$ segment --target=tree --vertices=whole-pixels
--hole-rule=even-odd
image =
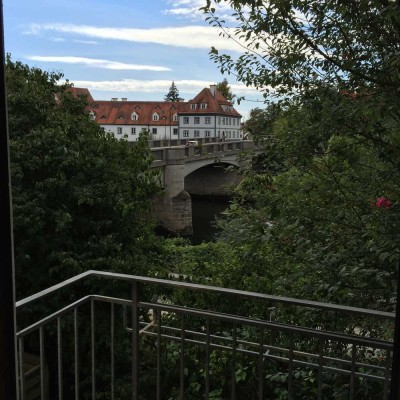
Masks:
[[[125,141],[117,140],[92,121],[85,109],[86,99],[73,97],[68,85],[59,85],[60,74],[45,71],[12,61],[8,56],[6,67],[9,116],[11,164],[13,199],[16,281],[18,296],[25,296],[62,280],[89,269],[109,270],[147,274],[146,253],[153,251],[156,247],[151,224],[148,217],[150,196],[156,191],[155,176],[149,168],[151,161],[146,138],[142,137],[136,146],[131,146]]]
[[[247,84],[257,87],[267,95],[287,96],[296,95],[318,85],[327,85],[346,90],[359,90],[367,86],[372,86],[389,95],[398,84],[397,68],[400,33],[399,21],[400,7],[396,2],[376,0],[345,4],[340,2],[288,1],[273,0],[268,2],[249,0],[207,0],[203,9],[208,15],[208,22],[223,29],[223,34],[240,42],[245,50],[236,60],[230,54],[219,54],[218,49],[212,47],[211,54],[213,60],[219,64],[222,73],[228,72],[237,74],[237,79]],[[228,3],[232,7],[237,22],[235,29],[226,30],[223,20],[216,15],[213,3]]]
[[[234,100],[236,97],[237,96],[233,94],[226,78],[224,78],[223,81],[218,83],[217,85],[217,89],[227,100],[232,102],[232,103],[236,102]]]
[[[173,102],[181,101],[182,99],[179,95],[179,91],[176,86],[174,82],[175,81],[173,81],[166,96],[164,97],[164,101],[168,101]]]
[[[226,221],[222,237],[241,253],[243,263],[258,274],[278,272],[274,292],[369,307],[393,310],[396,296],[397,264],[399,260],[399,237],[394,227],[399,218],[397,193],[400,185],[400,108],[395,96],[400,87],[398,71],[400,32],[399,24],[400,8],[397,3],[376,0],[353,3],[302,1],[224,1],[232,6],[237,20],[235,35],[246,51],[237,58],[212,48],[210,56],[220,67],[221,71],[236,74],[238,80],[255,87],[285,107],[283,113],[270,125],[267,120],[261,125],[271,131],[273,146],[253,160],[253,166],[238,191],[238,196]],[[225,35],[232,36],[232,28],[228,31],[217,15],[210,0],[204,8],[209,14],[210,23],[219,26]],[[241,235],[231,235],[240,228]],[[375,293],[370,287],[379,288]],[[263,280],[255,277],[254,282]]]

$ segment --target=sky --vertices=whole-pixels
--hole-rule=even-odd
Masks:
[[[173,80],[185,102],[195,97],[203,88],[227,78],[234,94],[247,98],[235,107],[246,119],[251,108],[264,107],[262,94],[237,82],[233,75],[222,75],[217,65],[208,58],[211,46],[238,57],[243,50],[234,41],[220,36],[217,28],[209,26],[199,8],[205,5],[204,0],[3,0],[5,29],[5,47],[13,59],[44,70],[61,72],[74,86],[88,88],[95,100],[109,100],[113,97],[125,97],[129,100],[147,100],[162,101]],[[229,6],[221,4],[217,13],[233,23]]]

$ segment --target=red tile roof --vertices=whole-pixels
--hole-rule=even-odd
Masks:
[[[75,97],[86,97],[89,104],[90,103],[94,101],[94,100],[90,92],[87,88],[82,88],[72,87],[68,89],[73,95]]]
[[[214,114],[238,117],[242,116],[233,108],[231,103],[224,98],[217,90],[214,98],[209,88],[205,88],[192,100],[188,102],[143,101],[127,101],[123,100],[109,101],[99,101],[91,100],[89,108],[95,115],[95,121],[102,125],[150,125],[154,126],[177,125],[178,121],[173,120],[174,114]],[[158,121],[153,121],[153,115],[156,111],[160,117]],[[132,120],[131,116],[134,111],[138,116],[138,120]],[[199,108],[201,103],[206,103],[208,108],[204,109]],[[197,109],[190,109],[190,104],[197,104]],[[222,106],[231,107],[230,110],[224,111]],[[73,88],[76,89],[89,91],[86,89]]]
[[[151,125],[156,126],[173,125],[177,125],[177,121],[173,120],[174,114],[182,112],[182,111],[187,103],[177,102],[133,101],[94,101],[90,106],[90,110],[95,113],[95,120],[100,124],[108,125],[112,124],[121,125]],[[153,114],[156,112],[159,116],[159,121],[153,121]],[[134,111],[138,116],[138,120],[132,120],[131,116]]]

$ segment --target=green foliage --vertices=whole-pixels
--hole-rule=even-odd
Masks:
[[[182,99],[179,95],[179,91],[176,86],[174,82],[173,81],[169,89],[169,92],[165,95],[164,100],[164,101],[168,101],[173,102],[181,101]]]
[[[151,160],[146,137],[142,136],[135,147],[113,138],[90,119],[85,109],[86,99],[73,97],[68,85],[59,85],[60,74],[46,72],[13,61],[8,57],[6,67],[10,133],[11,165],[13,193],[14,229],[16,276],[18,296],[25,296],[88,269],[109,270],[147,274],[146,268],[139,269],[139,265],[145,266],[146,253],[155,248],[151,225],[148,219],[149,198],[156,191],[155,176],[149,169]]]
[[[233,103],[235,102],[236,95],[232,93],[231,88],[228,83],[228,81],[225,77],[222,81],[217,84],[217,90],[229,101]]]

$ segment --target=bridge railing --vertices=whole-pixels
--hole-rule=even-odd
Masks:
[[[16,303],[18,318],[27,308],[30,324],[18,329],[19,378],[18,383],[21,400],[27,400],[32,394],[26,370],[26,351],[36,349],[39,361],[36,371],[38,377],[37,398],[44,399],[50,388],[50,399],[119,398],[146,399],[177,398],[211,398],[219,392],[219,398],[245,399],[265,399],[268,393],[284,393],[290,400],[296,393],[306,398],[373,398],[388,399],[393,345],[391,340],[373,337],[371,330],[349,329],[351,322],[362,327],[365,320],[374,320],[376,325],[392,324],[395,316],[391,313],[190,283],[106,272],[88,271]],[[53,304],[48,295],[61,304],[58,308],[35,320],[32,316],[36,303],[45,301],[48,310]],[[119,295],[92,294],[89,287],[108,288]],[[344,330],[333,330],[342,318],[346,322]],[[47,363],[49,365],[51,388],[46,387]],[[102,284],[90,285],[89,279],[103,279]],[[59,302],[61,294],[68,300],[66,305]],[[302,326],[301,321],[308,321],[308,326]]]

